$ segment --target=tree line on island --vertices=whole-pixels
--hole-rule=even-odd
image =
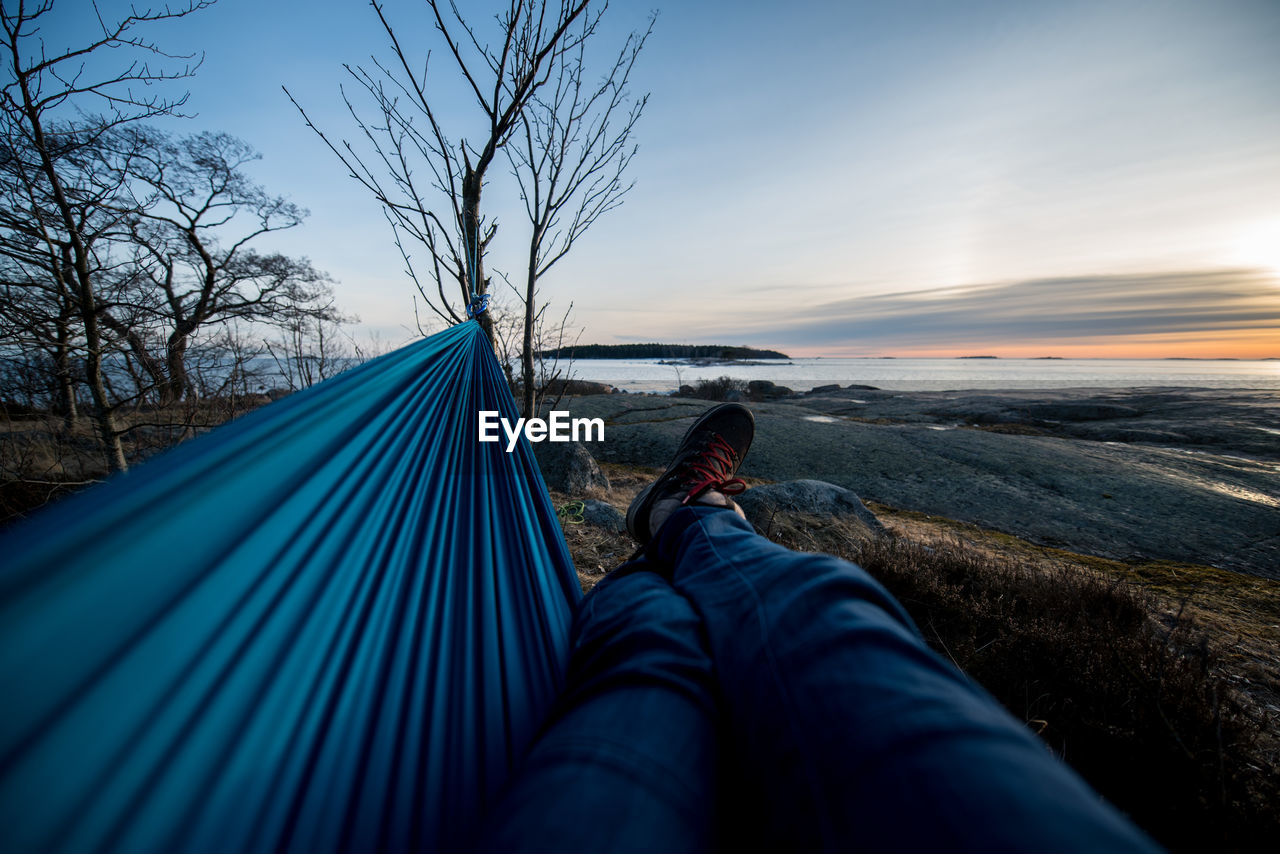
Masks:
[[[740,346],[664,344],[658,343],[638,343],[632,344],[603,345],[599,344],[573,345],[543,351],[539,354],[541,358],[576,359],[641,359],[664,358],[731,360],[764,359],[789,360],[789,356],[778,351]]]

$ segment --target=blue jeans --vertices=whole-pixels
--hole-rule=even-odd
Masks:
[[[1159,850],[972,681],[929,649],[898,602],[862,569],[830,555],[792,552],[757,535],[748,523],[724,509],[689,506],[672,515],[640,559],[607,576],[583,601],[575,623],[567,686],[561,702],[488,820],[484,847],[492,851],[690,852],[750,849],[781,851],[1150,851]]]

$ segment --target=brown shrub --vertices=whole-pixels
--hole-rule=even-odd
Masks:
[[[723,376],[713,379],[702,379],[697,382],[692,394],[695,398],[714,401],[741,400],[746,398],[747,383],[742,380],[732,378],[728,376]]]

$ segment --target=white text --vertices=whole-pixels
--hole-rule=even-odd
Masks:
[[[496,410],[483,410],[478,412],[479,418],[478,441],[483,442],[499,442],[501,437],[497,434],[500,426],[507,439],[506,452],[513,451],[522,432],[530,442],[604,441],[604,421],[599,418],[571,418],[568,411],[551,410],[548,419],[534,418],[528,419],[520,418],[513,424]]]

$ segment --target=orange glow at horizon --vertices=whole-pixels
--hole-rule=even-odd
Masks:
[[[1137,335],[1111,340],[1105,338],[1022,341],[996,343],[950,343],[933,347],[901,347],[861,348],[854,346],[831,348],[777,348],[796,358],[821,357],[858,357],[879,356],[905,358],[954,358],[962,356],[995,356],[1003,358],[1033,358],[1050,357],[1092,359],[1153,359],[1176,358],[1253,360],[1280,359],[1280,328],[1207,335],[1200,333]]]

